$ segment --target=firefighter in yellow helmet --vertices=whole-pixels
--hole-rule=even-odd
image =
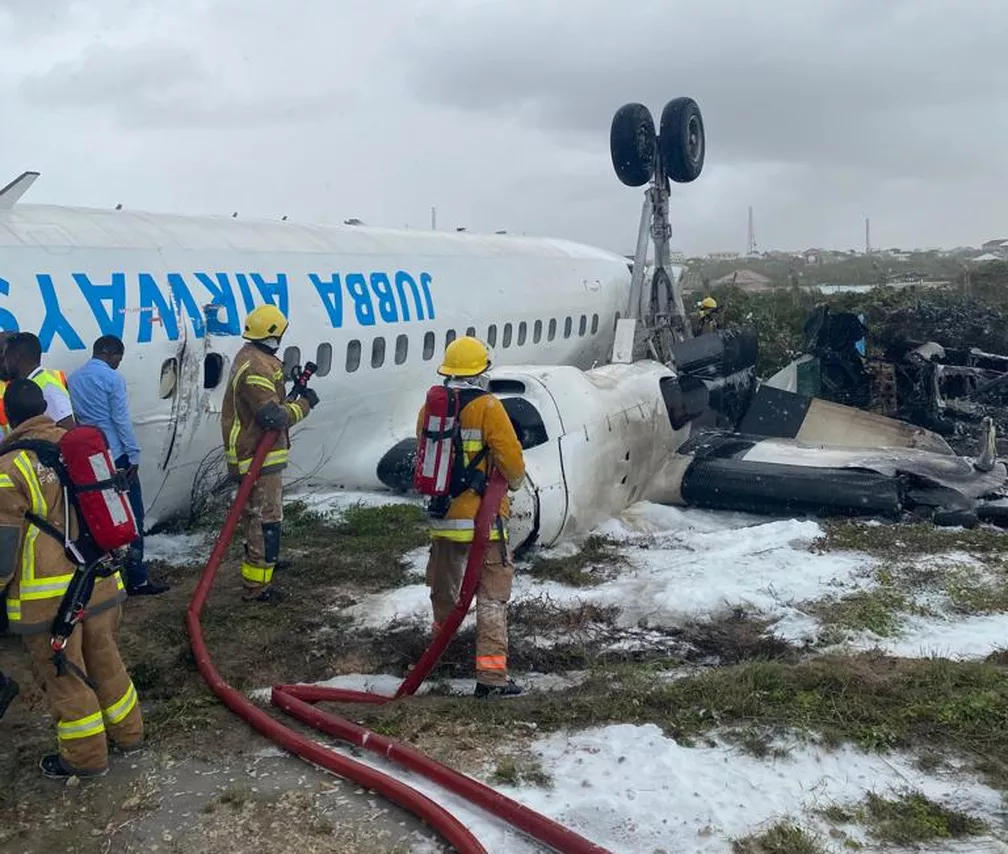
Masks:
[[[696,316],[694,334],[698,335],[716,330],[718,326],[718,314],[720,310],[716,300],[710,296],[706,296],[696,304],[698,310]]]
[[[287,466],[290,445],[289,428],[301,421],[319,401],[313,389],[307,389],[304,396],[293,402],[286,401],[283,365],[276,355],[288,326],[288,320],[277,307],[267,304],[252,311],[246,318],[243,335],[247,342],[236,355],[230,374],[221,413],[221,426],[229,475],[238,482],[248,471],[257,447],[265,432],[279,430],[279,435],[265,462],[244,510],[241,524],[244,529],[245,551],[241,572],[246,601],[277,602],[285,597],[273,584],[273,573],[279,557],[282,519],[282,472]]]
[[[438,373],[446,378],[445,385],[459,394],[459,420],[461,431],[461,459],[455,459],[452,466],[467,467],[488,477],[495,468],[501,471],[514,491],[522,485],[525,472],[522,448],[503,403],[486,391],[490,356],[486,346],[471,335],[455,339],[447,347]],[[506,495],[501,499],[498,518],[491,530],[491,541],[486,552],[477,597],[476,683],[475,696],[481,698],[519,695],[523,691],[508,675],[507,607],[513,582],[513,565],[508,553],[506,524],[511,508]],[[451,498],[446,507],[437,508],[438,499],[431,501],[429,524],[431,544],[426,576],[432,605],[435,631],[455,608],[474,532],[474,521],[481,502],[480,494],[468,488]],[[425,425],[426,403],[417,416],[417,435],[419,440]]]

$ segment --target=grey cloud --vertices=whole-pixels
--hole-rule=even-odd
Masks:
[[[81,107],[131,104],[136,100],[157,100],[170,93],[176,85],[205,81],[208,75],[199,55],[194,51],[172,43],[152,43],[138,46],[116,47],[101,44],[90,47],[79,59],[59,63],[46,73],[26,78],[21,87],[21,95],[36,104]]]
[[[890,176],[922,174],[922,165],[945,174],[981,168],[968,154],[1001,150],[1004,130],[997,112],[1008,106],[1008,64],[1004,60],[1003,35],[1008,29],[1008,5],[982,0],[956,8],[946,3],[880,2],[759,3],[742,13],[735,2],[638,2],[634,4],[585,3],[575,18],[559,2],[540,1],[451,7],[435,28],[410,38],[411,78],[420,96],[470,112],[517,113],[528,123],[571,139],[591,135],[595,144],[606,136],[613,111],[623,102],[640,99],[658,115],[665,100],[680,94],[695,96],[704,111],[711,157],[723,162],[783,161],[814,164],[845,164]]]
[[[0,140],[0,161],[44,173],[30,200],[197,213],[211,212],[336,222],[353,215],[375,225],[426,227],[434,204],[442,227],[562,236],[627,252],[633,247],[642,192],[620,186],[609,165],[607,132],[614,109],[636,99],[658,112],[667,98],[686,93],[700,100],[708,128],[708,159],[702,180],[676,188],[672,205],[673,243],[689,253],[745,247],[746,205],[754,205],[760,247],[859,246],[866,214],[879,244],[961,244],[999,233],[1008,163],[1001,154],[1008,124],[999,37],[1006,29],[1008,6],[981,0],[955,7],[942,1],[764,0],[760,3],[561,0],[386,0],[379,15],[354,0],[300,0],[286,7],[267,0],[182,0],[154,6],[146,0],[54,1],[60,21],[36,40],[0,12],[0,32],[14,39],[0,61],[0,112],[21,119]]]
[[[214,130],[240,126],[248,128],[312,121],[320,115],[347,108],[350,99],[329,92],[306,93],[299,90],[232,94],[222,91],[206,62],[195,49],[168,42],[154,42],[130,47],[94,46],[76,60],[60,63],[44,74],[26,78],[19,89],[22,97],[34,105],[87,109],[99,107],[111,110],[122,126],[143,129]]]

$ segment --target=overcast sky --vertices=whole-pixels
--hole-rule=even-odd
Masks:
[[[691,253],[745,249],[747,205],[753,205],[758,248],[864,247],[864,216],[870,216],[874,246],[956,246],[1008,235],[1008,4],[1002,0],[605,0],[113,0],[0,0],[0,104],[5,132],[0,137],[0,185],[27,168],[43,173],[26,201],[260,216],[336,222],[355,215],[370,224],[429,228],[431,204],[437,206],[439,228],[497,229],[570,238],[625,252],[634,247],[642,190],[621,186],[610,167],[608,140],[611,115],[623,102],[641,101],[658,117],[666,100],[684,94],[698,99],[709,138],[705,171],[694,184],[675,186],[672,215],[675,247]]]

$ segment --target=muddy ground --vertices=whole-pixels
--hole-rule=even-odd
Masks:
[[[109,851],[196,852],[200,854],[249,850],[378,854],[406,852],[420,839],[434,839],[412,817],[352,784],[340,780],[274,748],[216,700],[196,672],[183,617],[201,568],[195,564],[181,567],[155,564],[151,571],[169,578],[173,589],[166,595],[126,602],[120,633],[120,648],[141,697],[148,735],[148,747],[135,757],[115,756],[107,778],[68,785],[43,779],[36,768],[39,757],[54,747],[53,726],[42,694],[36,687],[18,643],[10,636],[0,639],[0,667],[19,680],[23,692],[0,725],[0,852],[32,854],[55,851],[103,854]],[[341,655],[342,621],[327,617],[324,606],[348,588],[373,591],[402,577],[399,553],[423,540],[415,519],[394,512],[363,517],[364,537],[352,537],[349,529],[322,525],[313,532],[314,518],[294,508],[287,523],[289,545],[297,562],[282,581],[291,598],[280,606],[241,603],[235,548],[221,572],[203,621],[211,652],[226,678],[243,691],[283,680],[314,679],[359,668],[364,662],[355,654]],[[346,541],[337,559],[328,551]],[[358,572],[364,583],[347,583]]]
[[[405,812],[274,747],[218,702],[196,671],[183,618],[202,566],[194,561],[183,566],[154,564],[151,571],[170,580],[173,589],[163,596],[127,601],[120,630],[120,648],[141,698],[149,741],[141,755],[113,758],[110,774],[100,780],[70,785],[44,780],[36,769],[39,757],[54,748],[53,724],[16,638],[0,637],[0,668],[16,677],[24,690],[0,725],[0,853],[21,854],[157,851],[214,854],[252,849],[267,852],[383,854],[442,850],[435,836]],[[406,583],[410,569],[401,556],[426,542],[420,514],[414,506],[350,509],[337,524],[296,505],[287,505],[284,545],[295,566],[276,575],[291,598],[276,606],[241,602],[237,546],[221,569],[202,621],[211,654],[228,682],[246,693],[282,681],[313,681],[347,673],[405,673],[431,639],[426,626],[405,623],[378,630],[358,629],[338,611],[363,595]],[[623,635],[615,627],[616,612],[589,606],[567,611],[545,600],[531,600],[511,607],[512,663],[517,672],[557,673],[610,662],[659,661],[729,663],[759,657],[791,657],[789,648],[761,635],[763,626],[741,614],[702,627],[660,631],[642,628],[647,642],[637,651],[606,652]],[[535,778],[535,771],[508,757],[534,736],[514,732],[498,743],[461,726],[450,733],[413,731],[411,740],[438,759],[482,779]],[[423,703],[471,704],[469,697],[445,698],[445,678],[472,678],[475,633],[470,628],[457,637],[433,675],[435,697],[413,700],[417,721],[426,719]],[[584,555],[541,563],[536,573],[575,576],[600,557],[589,549]],[[527,639],[551,634],[564,639],[550,649]],[[211,516],[201,522],[204,532],[212,531],[220,518]],[[351,708],[345,712],[363,721],[364,711]],[[398,719],[413,716],[406,704]],[[290,722],[264,702],[270,714]]]

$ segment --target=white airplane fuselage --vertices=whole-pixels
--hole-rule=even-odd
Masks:
[[[142,450],[140,469],[150,525],[189,508],[195,484],[206,476],[205,462],[221,452],[220,410],[245,315],[257,305],[274,302],[291,320],[281,353],[287,368],[311,360],[320,367],[312,383],[322,402],[295,431],[288,478],[349,489],[382,488],[374,469],[389,447],[413,433],[416,413],[449,339],[473,333],[492,344],[495,365],[569,365],[585,369],[608,360],[616,322],[629,300],[630,274],[626,258],[602,250],[558,240],[191,217],[18,204],[0,212],[0,328],[33,331],[42,339],[43,365],[72,372],[88,360],[95,338],[112,333],[124,340],[127,352],[120,368],[128,384],[133,421]]]

